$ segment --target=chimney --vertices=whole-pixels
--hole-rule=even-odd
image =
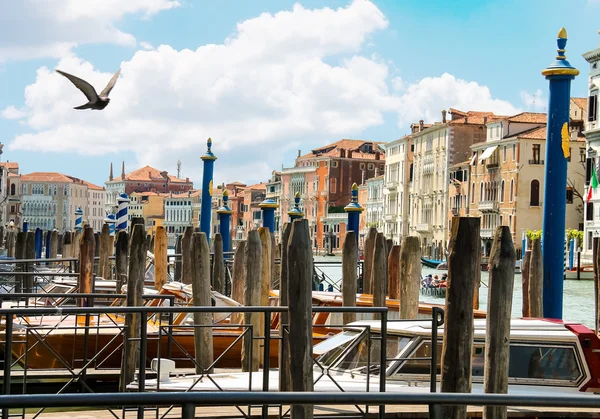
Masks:
[[[446,115],[447,111],[446,110],[442,110],[442,123],[446,123]]]
[[[420,120],[419,123],[419,132],[423,131],[424,127],[424,120]]]
[[[298,158],[301,157],[301,150],[298,150],[298,155],[297,156]]]
[[[122,161],[122,167],[121,180],[125,180],[125,170],[124,161]]]
[[[189,183],[189,177],[186,177],[186,183]]]
[[[110,165],[109,180],[109,181],[113,181],[113,165],[111,161]]]
[[[486,125],[488,121],[488,117],[486,116],[484,116],[483,119],[483,124]]]

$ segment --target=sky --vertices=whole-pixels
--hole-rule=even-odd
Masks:
[[[556,58],[556,36],[562,25],[568,30],[567,59],[582,72],[572,84],[572,97],[586,97],[588,66],[581,54],[599,47],[600,0],[460,0],[386,0],[307,1],[269,0],[214,2],[195,0],[23,0],[5,4],[0,19],[0,141],[4,146],[1,160],[19,162],[21,173],[57,171],[101,185],[107,180],[111,161],[117,177],[124,160],[126,172],[148,165],[177,174],[177,162],[181,160],[181,177],[189,177],[199,188],[202,177],[201,155],[206,151],[206,139],[212,137],[215,156],[215,183],[239,181],[249,184],[267,180],[272,171],[291,166],[297,154],[345,138],[388,142],[407,134],[410,123],[440,121],[442,109],[491,111],[504,116],[524,111],[546,111],[549,85],[540,72]],[[87,100],[68,80],[54,71],[58,68],[89,81],[99,92],[119,67],[122,73],[110,96],[111,102],[103,111],[73,110]]]

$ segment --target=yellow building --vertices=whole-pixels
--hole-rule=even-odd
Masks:
[[[128,213],[128,216],[130,223],[132,218],[137,217],[142,217],[144,218],[147,234],[153,234],[155,231],[157,226],[162,225],[164,220],[164,199],[169,195],[153,192],[133,192],[130,196],[130,201]]]

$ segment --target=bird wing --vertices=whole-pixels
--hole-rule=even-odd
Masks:
[[[82,91],[87,98],[91,102],[95,102],[98,100],[98,96],[93,86],[84,80],[70,74],[57,69],[56,72],[62,75],[68,79],[81,91]]]
[[[108,97],[109,94],[112,89],[116,83],[118,78],[120,74],[121,69],[119,69],[112,77],[107,85],[102,91],[99,95],[103,97]]]

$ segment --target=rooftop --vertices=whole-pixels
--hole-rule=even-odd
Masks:
[[[181,179],[169,174],[165,171],[161,171],[148,165],[146,166],[131,172],[125,175],[125,180],[130,181],[155,181],[165,179],[172,183],[190,183],[190,181],[185,179]],[[113,181],[120,181],[123,179],[120,177],[116,177]]]
[[[547,121],[547,114],[545,113],[523,112],[516,115],[512,116],[507,119],[509,122],[526,123],[541,123],[545,124]]]
[[[303,159],[321,157],[340,157],[340,150],[352,151],[352,158],[363,159],[374,159],[375,153],[379,151],[377,146],[385,143],[381,142],[376,142],[363,140],[343,139],[322,147],[311,150],[312,151],[298,158]],[[385,159],[384,153],[381,153],[381,160]]]
[[[69,176],[56,172],[32,172],[34,173],[25,174],[21,176],[21,180],[25,182],[43,182],[66,183],[84,183],[82,180]]]
[[[587,111],[587,108],[588,98],[571,98],[572,101],[579,107],[586,111]]]

